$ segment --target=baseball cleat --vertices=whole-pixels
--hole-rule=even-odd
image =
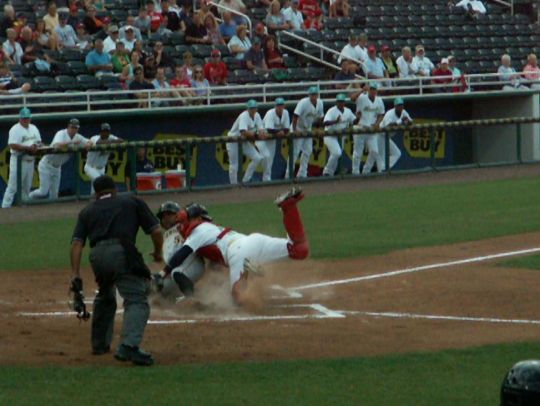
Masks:
[[[260,277],[263,277],[265,273],[263,269],[260,265],[253,264],[250,260],[246,258],[244,261],[244,272],[246,276],[251,274],[252,275]]]
[[[279,207],[281,207],[283,203],[290,200],[294,200],[296,202],[300,201],[304,196],[302,190],[299,186],[294,186],[288,191],[278,196],[275,200],[275,204]]]

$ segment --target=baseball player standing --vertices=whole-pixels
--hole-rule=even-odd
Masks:
[[[290,117],[288,112],[285,108],[285,101],[282,97],[275,99],[275,107],[269,110],[265,115],[263,121],[266,132],[271,135],[279,137],[283,137],[288,134],[290,125]],[[256,141],[256,146],[263,158],[263,181],[270,181],[272,169],[276,148],[276,139],[263,141]]]
[[[90,151],[87,155],[87,159],[84,168],[85,174],[90,178],[91,184],[91,194],[94,194],[93,185],[93,181],[100,176],[105,174],[108,160],[110,155],[110,151]],[[120,143],[124,140],[111,134],[111,126],[107,123],[102,123],[101,126],[100,134],[90,138],[90,142],[94,145],[109,143]]]
[[[309,96],[301,99],[294,110],[292,124],[292,131],[297,134],[301,134],[312,130],[312,127],[321,124],[324,117],[324,109],[322,100],[318,96],[318,91],[317,87],[313,86],[308,89]],[[307,171],[309,162],[313,148],[313,140],[311,136],[307,138],[298,138],[293,141],[293,162],[296,162],[299,154],[301,154],[300,161],[300,166],[296,177],[303,178],[307,177]],[[289,163],[287,160],[287,168],[285,177],[289,178]]]
[[[360,129],[378,129],[385,113],[384,101],[377,94],[379,85],[375,82],[371,82],[369,86],[368,94],[360,94],[360,92],[352,96],[352,99],[356,101],[356,113],[359,118],[359,125]],[[357,176],[360,172],[360,167],[361,159],[364,149],[366,143],[369,150],[368,157],[362,171],[363,174],[370,173],[374,163],[376,162],[378,171],[381,172],[384,167],[384,161],[378,150],[380,133],[353,135],[354,140],[352,166],[352,173]]]
[[[8,145],[10,149],[9,177],[7,186],[2,203],[2,208],[8,208],[12,206],[15,195],[17,191],[17,158],[22,154],[30,154],[35,153],[38,147],[42,145],[40,133],[36,126],[30,123],[31,119],[31,112],[27,107],[20,109],[19,116],[19,122],[11,127],[9,132]],[[35,158],[31,155],[24,155],[22,159],[22,177],[22,198],[27,200],[31,187],[33,178]]]
[[[396,125],[410,125],[413,121],[408,112],[404,108],[404,101],[400,96],[394,100],[394,108],[393,108],[386,112],[383,119],[380,124],[380,128]],[[397,163],[402,153],[392,139],[389,139],[389,167],[392,168]],[[385,158],[385,137],[381,137],[379,148],[380,154]],[[392,137],[395,134],[391,134]]]
[[[253,141],[265,139],[265,132],[263,123],[259,113],[257,111],[258,106],[256,101],[252,99],[247,102],[247,109],[238,116],[228,134],[231,137],[241,137],[248,141],[242,143],[242,148],[243,154],[251,160],[241,181],[245,183],[250,181],[257,167],[263,159],[262,155],[256,149]],[[226,147],[229,159],[229,173],[230,183],[234,185],[238,183],[238,168],[239,164],[238,147],[238,143],[227,143]]]
[[[328,110],[324,118],[325,131],[337,132],[342,131],[352,126],[359,121],[353,112],[348,108],[344,106],[347,99],[344,94],[338,94],[336,100],[336,105]],[[330,156],[323,171],[323,175],[328,176],[334,176],[340,158],[342,154],[344,136],[324,136],[324,143],[328,149]]]
[[[56,199],[58,196],[61,178],[61,166],[70,160],[71,154],[65,153],[63,154],[46,154],[40,161],[38,165],[38,169],[40,180],[40,187],[29,194],[29,197],[33,199],[44,198]],[[51,148],[60,149],[72,145],[85,145],[88,149],[92,144],[89,140],[78,133],[80,124],[78,119],[73,118],[69,121],[67,129],[60,130],[55,135],[51,144]]]

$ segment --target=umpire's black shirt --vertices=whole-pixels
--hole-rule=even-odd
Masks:
[[[147,235],[159,227],[159,222],[144,201],[132,196],[118,196],[104,195],[94,202],[91,203],[80,212],[73,236],[73,240],[80,240],[84,244],[87,238],[89,239],[91,248],[95,246],[97,242],[110,239],[118,239],[123,242],[128,243],[135,244],[139,225]]]

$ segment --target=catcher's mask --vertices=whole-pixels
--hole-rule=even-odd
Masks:
[[[500,400],[500,406],[531,406],[540,404],[540,360],[527,360],[518,362],[509,370],[504,379],[501,387]]]
[[[211,221],[213,220],[211,216],[209,216],[207,209],[203,205],[196,203],[191,203],[179,211],[176,217],[177,222],[181,223],[185,223],[189,221],[199,217],[207,221]]]

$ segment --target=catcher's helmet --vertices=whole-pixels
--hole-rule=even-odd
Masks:
[[[162,204],[159,209],[156,215],[161,220],[164,213],[171,213],[175,214],[179,212],[181,209],[179,204],[175,202],[171,201],[167,201]]]
[[[177,219],[179,222],[183,222],[187,220],[191,220],[195,218],[200,217],[207,221],[211,221],[213,220],[211,216],[209,216],[207,209],[203,205],[196,203],[191,203],[184,207],[177,215]]]
[[[506,375],[502,383],[500,396],[501,400],[501,406],[531,406],[540,404],[540,360],[527,360],[516,363],[509,371]]]

